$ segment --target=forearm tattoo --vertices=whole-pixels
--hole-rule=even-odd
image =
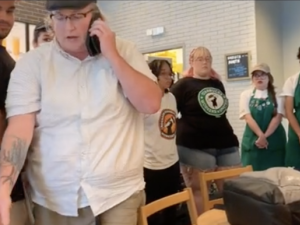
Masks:
[[[11,167],[11,171],[7,174],[6,172],[5,174],[1,173],[0,180],[2,185],[3,184],[9,183],[12,189],[14,185],[18,175],[21,171],[23,167],[27,154],[28,147],[26,141],[21,139],[17,137],[13,137],[12,140],[12,145],[10,149],[2,149],[0,153],[0,168],[3,169],[8,168],[6,167]]]

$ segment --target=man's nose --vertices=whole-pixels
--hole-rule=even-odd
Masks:
[[[66,21],[66,30],[71,31],[75,29],[74,23],[68,18]]]

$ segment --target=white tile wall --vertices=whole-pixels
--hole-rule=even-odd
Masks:
[[[242,51],[252,51],[252,64],[256,63],[256,39],[255,16],[255,4],[254,0],[234,1],[169,1],[100,1],[99,5],[104,12],[113,30],[120,36],[134,41],[143,52],[158,50],[163,50],[170,47],[184,46],[185,61],[185,65],[188,65],[188,56],[192,48],[199,46],[205,46],[210,49],[214,58],[213,66],[220,74],[224,74],[225,70],[225,65],[224,54]],[[250,81],[229,82],[224,82],[230,102],[230,107],[228,111],[228,117],[237,135],[241,138],[244,128],[244,122],[238,120],[238,108],[239,96],[242,91],[250,86]],[[146,36],[146,30],[152,28],[158,27],[164,25],[166,33],[160,37],[154,37]]]

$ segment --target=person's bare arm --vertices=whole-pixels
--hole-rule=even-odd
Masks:
[[[124,93],[133,106],[140,112],[146,114],[152,114],[158,111],[160,107],[162,95],[161,91],[157,84],[150,78],[156,78],[151,72],[144,57],[133,44],[123,40],[117,39],[114,32],[112,32],[107,23],[103,20],[100,19],[93,22],[92,26],[89,30],[91,35],[97,35],[100,41],[102,55],[108,60],[122,87]]]
[[[6,114],[4,110],[0,110],[0,145],[2,142],[3,137],[6,127],[7,123],[6,122]]]
[[[251,115],[252,114],[247,114],[243,116],[245,117],[244,118],[246,122],[252,131],[259,137],[263,135],[264,135],[264,134],[256,122]]]
[[[274,117],[272,119],[265,133],[265,137],[268,137],[272,135],[282,121],[282,114],[276,113],[278,114]]]
[[[290,125],[296,134],[300,137],[300,127],[298,122],[294,114],[294,98],[290,96],[286,96],[285,99],[285,109],[286,117],[288,120]]]
[[[9,196],[21,170],[22,170],[27,154],[29,146],[32,140],[35,123],[35,113],[29,113],[31,114],[20,115],[11,117],[8,122],[8,126],[4,134],[3,141],[1,146],[0,157],[0,196]]]
[[[145,75],[139,72],[133,68],[119,55],[115,55],[114,59],[110,61],[113,69],[117,76],[126,96],[136,109],[142,113],[149,114],[153,114],[159,110],[162,96],[161,90],[156,83]]]

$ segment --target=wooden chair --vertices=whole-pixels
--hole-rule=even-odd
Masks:
[[[189,188],[185,188],[184,191],[165,197],[156,201],[150,203],[140,208],[140,218],[139,225],[148,225],[147,218],[152,215],[166,208],[185,202],[187,203],[189,214],[192,224],[193,225],[197,225],[197,213],[194,200],[192,190]]]
[[[224,179],[235,177],[236,177],[245,172],[249,172],[253,171],[252,166],[248,166],[244,167],[225,170],[224,171],[210,172],[204,173],[206,172],[200,172],[199,175],[200,185],[204,211],[205,212],[209,210],[215,206],[213,205],[219,204],[223,204],[223,199],[222,197],[215,199],[211,200],[209,199],[209,195],[207,183],[209,181]]]
[[[198,217],[197,221],[197,225],[230,225],[228,221],[227,220],[226,212],[223,210],[212,209],[204,213]]]

